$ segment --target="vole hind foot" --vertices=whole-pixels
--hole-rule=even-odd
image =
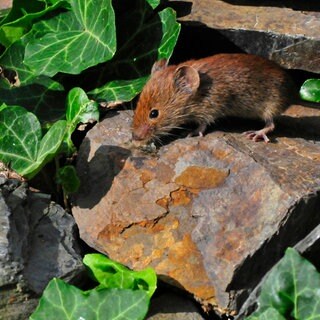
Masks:
[[[265,135],[264,129],[260,129],[262,130],[254,131],[247,131],[243,133],[245,135],[250,139],[255,142],[257,142],[261,140],[265,140],[263,141],[267,143],[270,141],[266,134]]]
[[[268,120],[266,121],[266,125],[263,129],[255,131],[247,131],[243,133],[245,135],[250,139],[254,141],[255,142],[262,140],[267,143],[270,141],[268,137],[267,138],[267,134],[273,131],[275,127],[273,120]]]
[[[207,125],[203,123],[204,124],[200,124],[197,128],[187,135],[187,137],[191,137],[196,136],[203,137],[204,135],[204,133],[207,127]]]

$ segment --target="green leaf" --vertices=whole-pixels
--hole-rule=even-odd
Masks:
[[[57,1],[52,5],[47,5],[44,1],[28,0],[14,0],[10,13],[1,21],[0,32],[0,43],[5,46],[8,47],[27,33],[28,33],[32,26],[32,23],[41,17],[58,8],[64,5],[65,1]]]
[[[71,194],[77,192],[80,186],[80,180],[78,177],[74,166],[70,165],[66,165],[58,170],[57,175],[57,183],[61,184],[63,189],[66,194]]]
[[[67,105],[66,118],[70,127],[74,130],[79,123],[86,123],[90,121],[99,121],[99,116],[98,103],[89,99],[84,90],[80,88],[74,87],[69,93],[67,99]]]
[[[80,88],[75,87],[68,93],[67,100],[67,107],[66,116],[68,128],[66,138],[66,142],[69,152],[72,152],[74,148],[72,143],[71,136],[79,123],[85,124],[95,122],[99,120],[99,116],[98,103],[89,99],[85,92]]]
[[[33,113],[27,112],[24,108],[17,106],[8,106],[1,109],[0,114],[0,160],[7,164],[21,175],[28,173],[36,161],[42,133],[40,124],[37,118]]]
[[[40,119],[42,123],[48,121],[52,122],[52,121],[63,118],[65,115],[65,104],[66,94],[64,91],[56,90],[60,88],[56,86],[52,81],[48,88],[38,84],[34,84],[21,87],[17,88],[3,89],[0,88],[0,93],[1,101],[9,105],[19,105],[34,113]]]
[[[148,78],[149,77],[142,77],[137,79],[131,80],[120,80],[112,81],[101,87],[93,90],[88,93],[96,99],[102,101],[120,101],[124,102],[127,101],[131,101],[136,95],[140,93]]]
[[[154,10],[160,3],[160,0],[147,0],[147,1]]]
[[[156,289],[157,278],[155,272],[152,268],[147,268],[143,270],[139,271],[132,271],[120,264],[109,259],[101,254],[88,254],[84,256],[83,262],[87,267],[90,271],[91,276],[98,282],[100,283],[100,287],[109,288],[117,288],[137,290],[145,290],[147,293],[150,299]]]
[[[67,122],[64,120],[59,120],[52,125],[48,131],[41,140],[36,162],[38,165],[38,171],[44,165],[54,158],[58,152],[63,140],[64,136],[66,132]],[[33,172],[33,176],[34,174],[37,172]]]
[[[320,79],[307,79],[303,84],[300,90],[300,96],[302,99],[307,101],[319,103],[320,101]]]
[[[291,316],[294,319],[304,320],[313,319],[320,319],[320,275],[312,264],[303,258],[293,248],[288,248],[283,259],[272,269],[262,286],[260,297],[258,299],[258,309],[252,316],[256,317],[261,315],[269,308],[274,308],[286,319]]]
[[[47,163],[56,155],[62,143],[66,128],[66,121],[61,120],[55,123],[49,130],[43,138],[40,124],[36,116],[32,113],[19,106],[2,106],[0,110],[0,160],[9,165],[14,170],[23,176],[30,179]]]
[[[27,85],[33,83],[38,83],[42,85],[46,84],[46,86],[50,86],[54,81],[47,77],[43,76],[39,76],[35,74],[32,70],[23,63],[24,57],[25,45],[31,40],[30,33],[17,41],[10,46],[3,54],[0,58],[0,64],[5,71],[11,71],[11,73],[15,73],[17,77],[17,83],[13,86]],[[1,87],[7,88],[8,86],[1,85]],[[3,82],[3,79],[0,80]]]
[[[112,58],[116,50],[115,21],[114,12],[112,7],[111,0],[69,0],[72,11],[66,13],[62,13],[47,22],[51,27],[53,24],[58,27],[57,31],[48,33],[39,38],[37,38],[27,44],[25,52],[25,64],[31,68],[37,74],[52,76],[59,72],[78,74],[82,71],[87,68],[106,61]],[[36,31],[43,27],[43,22],[35,25],[33,30]]]
[[[253,315],[245,319],[250,320],[286,320],[286,318],[281,315],[276,309],[272,308],[269,308],[267,309],[259,315]]]
[[[36,311],[31,315],[30,320],[51,320],[62,319],[77,320],[81,319],[90,320],[135,320],[144,319],[148,309],[148,298],[146,293],[141,290],[134,291],[117,289],[95,289],[88,292],[84,292],[73,286],[69,285],[58,279],[52,279],[49,283],[43,294]]]
[[[118,49],[113,59],[104,65],[99,67],[100,76],[99,79],[121,79],[123,80],[107,81],[105,85],[90,91],[94,98],[98,100],[117,101],[129,101],[140,92],[150,73],[153,63],[160,58],[170,58],[178,38],[180,30],[180,25],[176,20],[175,12],[171,8],[167,8],[158,13],[152,10],[149,5],[145,0],[130,0],[129,9],[123,12],[119,8],[116,14],[121,15],[122,19],[117,23],[118,45]],[[137,46],[137,43],[143,43],[143,46]]]
[[[167,8],[159,13],[161,19],[163,35],[161,41],[158,51],[158,59],[166,58],[166,60],[170,58],[177,41],[180,32],[181,26],[176,20],[176,15],[175,11],[171,8]]]

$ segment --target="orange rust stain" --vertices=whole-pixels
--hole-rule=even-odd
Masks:
[[[183,286],[187,290],[194,293],[197,296],[209,303],[213,305],[215,304],[215,291],[214,286],[211,282],[202,263],[202,257],[199,251],[193,242],[190,235],[186,234],[181,241],[177,241],[170,247],[167,261],[162,261],[161,267],[167,271],[168,275]]]
[[[185,169],[175,180],[175,183],[182,185],[188,188],[203,189],[214,188],[222,184],[229,174],[229,172],[220,170],[213,168],[208,168],[195,166],[191,166]]]
[[[158,249],[155,249],[153,250],[151,255],[153,259],[158,259],[162,258],[163,254],[163,251],[165,250],[161,250],[157,248]]]
[[[162,198],[161,198],[156,201],[156,204],[162,207],[167,210],[168,210],[168,206],[170,201],[170,197],[166,196]]]
[[[127,227],[127,225],[119,224],[111,224],[113,225],[109,225],[99,232],[98,237],[99,241],[100,239],[104,239],[107,241],[113,240],[113,239],[118,237],[121,232]]]
[[[164,230],[165,230],[165,226],[161,224],[158,223],[156,224],[149,230],[152,231],[153,234],[156,234]]]
[[[226,158],[230,153],[230,151],[215,149],[217,150],[213,150],[212,153],[215,158],[221,160]]]
[[[153,179],[155,176],[153,172],[147,170],[143,170],[141,173],[140,179],[143,184],[144,185]]]
[[[142,257],[143,257],[144,253],[144,245],[142,243],[138,243],[133,245],[132,245],[130,250],[131,252],[130,254],[132,259],[137,261],[138,260]]]
[[[143,228],[149,227],[149,226],[154,224],[154,221],[145,220],[138,222],[135,224]]]
[[[188,193],[186,189],[184,188],[179,188],[179,189],[172,192],[171,193],[172,203],[174,206],[185,205],[189,204],[191,200],[191,199],[188,195]]]

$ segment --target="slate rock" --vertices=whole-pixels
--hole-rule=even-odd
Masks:
[[[166,293],[152,299],[148,314],[146,318],[148,320],[202,320],[204,319],[200,312],[199,307],[196,306],[195,302],[188,298],[178,294],[170,291]]]
[[[50,195],[29,192],[27,184],[14,179],[7,179],[1,175],[0,182],[0,309],[0,319],[10,320],[27,319],[37,305],[39,296],[49,281],[54,277],[62,278],[67,281],[75,280],[83,270],[82,261],[77,243],[75,222],[71,215],[66,213],[60,206],[50,201]]]
[[[239,1],[231,0],[227,1],[217,0],[195,0],[188,2],[181,0],[174,0],[168,2],[177,9],[180,21],[191,24],[200,24],[219,31],[236,45],[244,51],[248,53],[258,54],[275,61],[284,67],[291,69],[299,69],[309,71],[316,73],[320,73],[320,66],[318,61],[318,57],[320,50],[320,17],[319,6],[311,1],[281,1],[281,5],[276,1],[265,0],[261,1]]]
[[[277,120],[277,130],[271,137],[272,143],[255,143],[247,139],[239,132],[251,129],[257,123],[236,119],[223,122],[204,137],[198,137],[179,139],[161,147],[156,154],[149,154],[132,148],[129,141],[131,136],[130,127],[132,116],[130,111],[112,113],[89,132],[80,149],[77,168],[81,181],[81,189],[74,199],[73,213],[80,230],[80,235],[89,245],[106,254],[111,258],[135,269],[140,269],[150,266],[155,269],[160,279],[194,295],[204,308],[213,308],[219,312],[237,312],[244,300],[245,292],[252,290],[263,276],[281,257],[286,247],[295,245],[320,223],[320,218],[318,214],[320,181],[320,143],[319,130],[320,110],[294,106]]]

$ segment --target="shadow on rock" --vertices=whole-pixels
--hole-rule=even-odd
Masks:
[[[90,141],[86,138],[83,143],[81,157],[87,159],[86,161],[79,161],[79,164],[77,168],[78,174],[81,181],[80,189],[75,199],[76,204],[80,207],[90,209],[100,202],[100,201],[106,194],[110,188],[116,175],[121,171],[127,159],[131,154],[131,150],[116,146],[101,145],[96,151],[92,158],[90,155]]]

